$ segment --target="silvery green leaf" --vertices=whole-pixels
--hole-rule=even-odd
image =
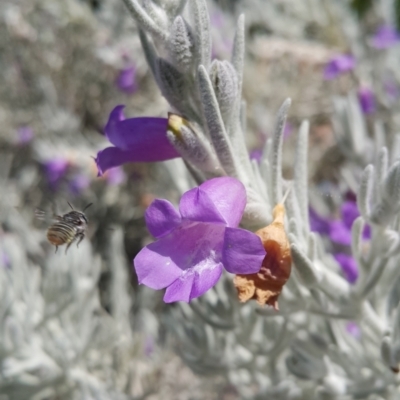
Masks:
[[[294,166],[294,182],[292,190],[294,191],[298,202],[301,216],[303,223],[304,230],[308,231],[309,229],[308,191],[308,171],[307,167],[308,159],[308,145],[309,125],[309,121],[303,121],[299,129]]]
[[[245,47],[245,18],[243,13],[239,17],[237,22],[235,35],[233,45],[231,62],[235,69],[238,81],[238,94],[240,98],[242,90],[243,72],[244,65]]]
[[[196,64],[204,66],[207,71],[211,61],[211,42],[210,23],[207,5],[205,0],[191,0],[190,2],[191,12],[193,16],[195,41],[196,57]]]
[[[236,72],[232,64],[225,60],[224,61],[214,60],[211,64],[209,74],[219,106],[222,115],[225,122],[232,111],[238,95],[238,84]]]
[[[224,168],[228,175],[237,177],[239,173],[236,168],[231,144],[227,135],[218,104],[210,79],[204,66],[200,65],[198,72],[198,84],[202,106],[204,119],[212,142],[216,153],[223,168]]]
[[[193,38],[192,33],[189,26],[185,20],[181,16],[177,16],[174,21],[171,27],[168,46],[171,59],[176,67],[182,72],[188,72],[192,68],[193,64],[193,58],[194,42]]]
[[[203,172],[209,177],[224,176],[224,172],[210,146],[206,141],[187,124],[184,121],[176,130],[171,127],[167,132],[167,136],[170,141],[182,156],[186,160]]]
[[[188,109],[187,102],[185,102],[184,93],[186,93],[185,79],[183,74],[179,71],[170,63],[162,58],[158,58],[157,63],[157,75],[160,88],[163,95],[172,106],[179,112],[184,115],[190,116],[186,109]]]
[[[167,32],[163,31],[161,27],[157,25],[153,19],[149,16],[138,2],[137,0],[123,0],[125,4],[132,16],[138,23],[142,29],[149,32],[156,37],[160,39],[165,43],[168,37]]]
[[[320,272],[316,268],[312,261],[309,260],[309,259],[298,246],[295,242],[297,240],[289,233],[289,239],[291,243],[291,250],[293,261],[296,267],[295,269],[300,277],[302,281],[305,286],[311,288],[316,286],[322,278]]]
[[[149,40],[146,33],[141,29],[139,29],[139,36],[146,60],[156,80],[157,80],[157,63],[158,57],[157,52],[154,46]]]
[[[279,203],[282,199],[282,155],[283,133],[286,121],[288,110],[291,104],[291,99],[286,99],[278,111],[278,112],[273,138],[273,151],[272,155],[271,166],[272,196],[272,200],[274,204]]]
[[[143,6],[144,10],[152,20],[153,20],[156,25],[164,31],[168,31],[168,17],[164,9],[162,8],[156,4],[151,0],[143,0]]]
[[[362,175],[357,197],[357,205],[360,212],[364,219],[368,220],[371,212],[370,210],[374,176],[374,165],[368,165],[364,170]]]

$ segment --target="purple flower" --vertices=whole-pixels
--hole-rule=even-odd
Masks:
[[[50,187],[52,190],[56,190],[58,186],[60,181],[65,175],[68,169],[69,163],[65,158],[54,158],[44,163],[45,170],[45,174]]]
[[[198,187],[188,191],[181,198],[178,212],[168,200],[158,199],[154,200],[145,213],[146,224],[151,234],[159,240],[142,249],[134,260],[135,269],[140,283],[155,289],[167,288],[164,298],[164,302],[189,301],[200,296],[216,284],[222,273],[224,266],[229,272],[244,274],[259,272],[266,253],[260,239],[253,233],[240,229],[236,229],[241,219],[246,203],[246,192],[242,183],[231,177],[210,179]],[[238,244],[238,248],[231,248],[234,243]],[[225,244],[227,234],[229,243]]]
[[[376,105],[375,96],[372,90],[366,87],[363,87],[359,89],[358,93],[358,97],[362,111],[366,115],[374,113],[376,110]]]
[[[381,25],[376,31],[371,40],[372,47],[379,49],[386,49],[395,45],[400,40],[400,36],[398,32],[391,26],[387,25]]]
[[[128,94],[132,94],[137,90],[136,75],[136,68],[133,66],[131,66],[120,71],[120,72],[116,80],[116,84],[119,89],[124,92]]]
[[[400,91],[398,85],[393,80],[389,80],[389,79],[385,81],[383,86],[384,86],[385,93],[386,93],[390,101],[394,101],[398,99],[400,95]]]
[[[356,261],[352,256],[342,253],[338,253],[334,255],[334,257],[339,264],[342,269],[342,271],[346,278],[351,284],[355,283],[358,277],[358,267]]]
[[[255,149],[250,152],[250,159],[252,160],[256,160],[259,164],[261,161],[263,152],[262,149]]]
[[[122,168],[120,167],[116,167],[108,170],[105,176],[108,183],[112,186],[116,186],[124,182],[126,177],[124,172]]]
[[[29,144],[27,143],[31,142],[34,136],[34,134],[32,128],[28,126],[21,126],[23,127],[19,127],[17,131],[17,143],[20,145]]]
[[[310,208],[309,213],[310,227],[311,231],[326,235],[329,234],[330,228],[330,220],[329,218],[325,218],[318,215],[314,209]]]
[[[330,80],[334,79],[341,74],[352,70],[355,66],[355,60],[353,56],[349,54],[339,54],[330,59],[330,60],[325,67],[324,72],[324,80]]]
[[[359,326],[356,322],[350,321],[346,323],[346,331],[355,338],[358,339],[361,337],[361,331]]]
[[[341,213],[343,222],[347,229],[351,232],[352,225],[356,218],[360,216],[360,213],[358,209],[357,205],[355,201],[348,200],[343,203],[341,209]],[[363,238],[366,239],[370,239],[371,235],[370,225],[365,225],[363,232]]]
[[[125,119],[123,112],[124,105],[118,105],[111,111],[105,130],[106,138],[116,147],[109,147],[99,152],[95,160],[97,165],[99,177],[108,169],[131,162],[147,162],[162,161],[174,158],[180,157],[178,153],[170,143],[166,135],[168,123],[167,118],[142,117]]]
[[[90,183],[90,178],[83,174],[76,174],[73,178],[69,183],[69,189],[71,193],[75,196],[79,196],[83,191],[89,187]]]

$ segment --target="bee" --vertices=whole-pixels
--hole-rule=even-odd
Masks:
[[[77,248],[85,236],[85,232],[88,224],[88,220],[84,212],[88,208],[94,203],[88,204],[83,210],[82,212],[74,210],[74,209],[68,201],[68,205],[73,210],[61,216],[54,214],[50,217],[55,221],[52,225],[50,225],[47,231],[47,238],[50,244],[55,245],[57,251],[59,246],[67,244],[65,254],[71,245],[78,239]],[[36,208],[35,212],[36,218],[43,220],[47,219],[47,212]]]

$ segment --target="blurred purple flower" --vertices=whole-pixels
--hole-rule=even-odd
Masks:
[[[358,277],[358,268],[356,260],[351,256],[347,254],[341,253],[337,253],[333,255],[335,259],[339,264],[342,270],[342,271],[346,278],[349,283],[354,284],[356,281]]]
[[[105,176],[108,183],[112,186],[116,186],[124,182],[126,178],[126,176],[122,168],[120,167],[116,167],[108,170]]]
[[[250,159],[252,160],[256,160],[258,163],[261,162],[262,154],[263,153],[262,149],[255,149],[250,152]]]
[[[147,336],[145,340],[144,348],[144,352],[147,357],[149,357],[153,354],[154,350],[154,340],[152,336]]]
[[[116,80],[116,84],[119,89],[124,92],[128,94],[132,94],[137,91],[136,72],[136,68],[133,66],[124,69],[120,71],[118,76]]]
[[[341,209],[341,214],[343,222],[347,229],[351,232],[352,225],[356,218],[360,217],[360,213],[357,206],[356,201],[348,200],[343,203]],[[365,239],[369,239],[371,238],[371,234],[370,227],[369,225],[365,225],[363,232],[363,238]]]
[[[1,259],[1,263],[4,268],[9,269],[11,265],[11,261],[9,256],[4,250],[0,250]]]
[[[376,31],[371,40],[372,47],[379,49],[386,49],[395,45],[399,42],[400,38],[399,34],[392,26],[386,25],[381,25]]]
[[[352,70],[355,66],[355,59],[352,55],[348,54],[338,54],[330,59],[330,60],[325,67],[324,72],[324,80],[331,80],[337,77],[341,74]]]
[[[69,189],[71,193],[75,196],[79,196],[84,190],[88,188],[90,184],[90,180],[89,177],[84,174],[76,174],[73,178],[69,183]]]
[[[151,234],[159,240],[142,249],[134,260],[134,266],[140,283],[155,289],[167,288],[164,297],[166,303],[181,301],[187,302],[202,295],[218,282],[224,267],[230,272],[244,274],[259,272],[266,253],[260,239],[253,233],[240,229],[236,229],[242,217],[246,203],[246,192],[242,183],[234,178],[223,177],[212,179],[185,193],[180,200],[179,211],[167,200],[159,199],[154,200],[145,213],[146,224]],[[227,232],[231,239],[239,244],[237,248],[232,248],[231,243],[224,247]]]
[[[123,112],[124,106],[119,104],[111,111],[105,130],[105,134],[107,138],[115,147],[109,147],[99,152],[95,160],[97,165],[99,177],[108,169],[131,162],[147,162],[162,161],[174,158],[181,157],[168,140],[166,132],[167,132],[168,120],[165,118],[143,117],[125,119]]]
[[[359,326],[356,322],[350,321],[346,323],[346,331],[355,338],[358,339],[361,337],[361,331]]]
[[[17,131],[17,143],[20,145],[29,144],[27,143],[31,142],[34,137],[34,134],[32,128],[28,126],[21,126],[23,127],[19,127]]]
[[[362,111],[366,115],[374,113],[376,110],[376,103],[375,96],[372,90],[367,87],[361,87],[358,91],[358,97]]]
[[[351,245],[351,230],[346,226],[342,220],[332,220],[330,223],[330,227],[329,236],[331,240],[332,241],[338,244],[342,245],[347,246]]]
[[[322,217],[312,208],[309,209],[309,213],[310,227],[311,231],[326,235],[329,234],[330,228],[330,219],[328,218]]]
[[[52,159],[48,161],[44,164],[45,172],[46,177],[49,185],[52,190],[56,190],[58,186],[60,181],[65,175],[68,169],[69,163],[67,159],[58,157]]]

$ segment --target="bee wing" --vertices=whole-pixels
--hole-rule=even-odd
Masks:
[[[35,208],[35,217],[40,220],[47,221],[59,221],[63,218],[55,214],[52,214],[43,210],[37,208],[36,210]]]

